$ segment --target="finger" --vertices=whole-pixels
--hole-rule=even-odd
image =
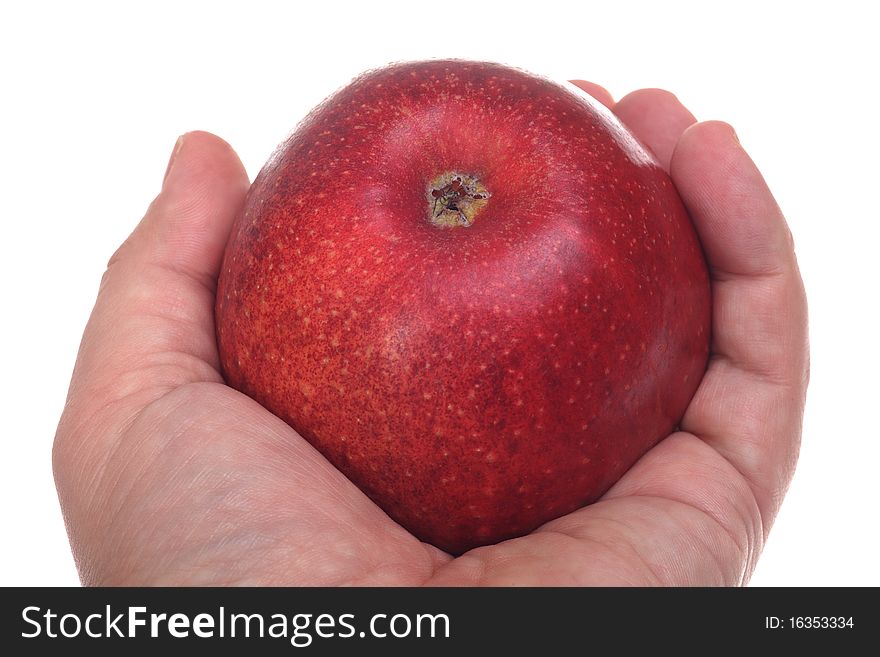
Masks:
[[[604,88],[592,82],[581,80],[570,80],[570,82],[587,93],[592,97],[610,109],[613,108],[614,102],[612,95]]]
[[[713,333],[712,358],[707,372],[682,422],[681,428],[696,434],[728,459],[750,483],[768,531],[792,475],[797,456],[808,373],[807,316],[805,295],[786,221],[762,177],[729,126],[719,121],[696,124],[683,133],[672,159],[672,177],[689,210],[704,247],[713,280]]]
[[[161,191],[136,229],[111,259],[101,283],[98,298],[83,337],[69,393],[66,420],[84,420],[124,399],[135,411],[171,388],[193,381],[220,381],[213,323],[214,286],[223,251],[235,215],[243,201],[249,183],[241,163],[228,144],[209,133],[193,132],[182,136],[175,147]]]
[[[676,143],[684,131],[697,120],[672,93],[661,89],[642,89],[629,93],[614,105],[613,111],[653,152],[662,166],[668,171]]]

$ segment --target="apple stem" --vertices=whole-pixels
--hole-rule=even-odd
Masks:
[[[433,226],[441,228],[468,227],[472,225],[477,214],[486,206],[490,194],[485,187],[475,176],[456,172],[446,172],[433,179],[428,187],[428,198],[430,202],[429,218]]]

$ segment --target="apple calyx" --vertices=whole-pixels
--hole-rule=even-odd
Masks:
[[[490,194],[483,184],[474,176],[457,172],[445,172],[433,179],[428,186],[429,218],[432,225],[439,228],[467,227],[472,225],[477,214],[487,205]]]

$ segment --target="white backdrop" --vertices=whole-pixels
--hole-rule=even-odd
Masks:
[[[596,81],[619,97],[638,87],[664,87],[676,93],[698,118],[730,121],[774,190],[794,232],[810,305],[813,366],[800,463],[795,479],[751,584],[756,585],[880,585],[877,475],[880,441],[876,420],[878,357],[878,189],[877,64],[880,60],[868,2],[804,3],[617,2],[469,2],[465,3],[371,2],[266,3],[250,0],[245,3],[5,3],[0,11],[0,287],[3,314],[0,323],[0,412],[2,439],[0,585],[78,584],[50,474],[50,449],[80,337],[108,257],[134,226],[157,191],[176,136],[194,128],[217,132],[237,149],[252,179],[273,149],[310,108],[361,71],[396,60],[447,57],[495,60],[561,80],[576,77]]]

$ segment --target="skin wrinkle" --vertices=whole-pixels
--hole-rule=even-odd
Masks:
[[[98,302],[85,333],[52,454],[59,495],[81,579],[87,584],[432,584],[746,584],[796,463],[803,402],[809,371],[804,300],[790,234],[763,181],[725,125],[712,122],[689,127],[670,153],[666,126],[690,124],[689,113],[666,91],[644,90],[633,97],[659,109],[639,115],[637,135],[663,159],[665,155],[706,247],[717,303],[735,305],[716,314],[717,352],[681,426],[698,434],[693,442],[663,441],[616,484],[607,500],[552,522],[530,536],[475,550],[456,559],[406,534],[292,430],[249,399],[219,384],[211,305],[225,237],[248,182],[229,145],[205,133],[187,134],[165,187],[131,237],[112,255],[101,281]]]
[[[663,581],[654,570],[642,559],[636,547],[626,540],[615,540],[612,533],[606,537],[598,536],[590,532],[579,532],[574,528],[566,531],[554,530],[542,530],[541,534],[561,538],[574,549],[579,547],[578,551],[583,552],[583,546],[591,544],[596,546],[607,554],[612,556],[615,562],[631,565],[636,564],[643,573],[647,571],[648,577],[641,579],[651,585],[656,585]],[[616,569],[613,576],[617,576]],[[632,556],[637,557],[633,561]]]
[[[732,341],[727,335],[716,336],[713,345],[713,351],[709,365],[710,371],[713,366],[728,364],[733,368],[745,374],[753,377],[762,384],[769,384],[799,393],[803,386],[805,365],[801,364],[789,371],[781,370],[775,362],[780,351],[797,351],[801,348],[793,346],[801,341],[788,336],[765,339],[763,351],[768,353],[761,358],[754,358],[755,345],[762,345],[757,336],[746,334],[739,337],[731,336],[740,345],[724,347]]]
[[[666,499],[688,505],[708,516],[722,527],[749,563],[755,563],[763,545],[763,526],[754,519],[760,516],[760,508],[752,493],[749,483],[735,467],[712,447],[692,434],[681,432],[670,437],[657,453],[664,462],[668,460],[663,455],[668,452],[673,441],[687,445],[691,451],[696,450],[716,460],[720,457],[722,466],[706,473],[706,478],[711,482],[728,480],[731,489],[742,491],[736,495],[731,495],[722,490],[706,489],[708,500],[701,502],[696,498],[687,498],[675,488],[681,480],[681,473],[677,470],[654,468],[655,478],[634,486],[630,484],[627,475],[605,497],[612,499],[621,497],[646,496],[654,499]],[[723,520],[730,515],[730,510],[736,511],[742,522],[742,528],[745,540],[738,538],[738,532]],[[739,479],[722,476],[721,470],[731,470]],[[650,491],[658,487],[664,489],[663,498]],[[734,500],[745,500],[745,504],[736,504]],[[748,507],[752,508],[749,515],[743,511]],[[760,539],[754,529],[761,531]],[[644,465],[635,465],[634,470]],[[745,521],[750,516],[753,522]],[[650,453],[644,460],[652,458]],[[715,504],[706,504],[713,500]]]
[[[134,309],[133,317],[152,317],[188,325],[195,329],[193,335],[200,335],[209,344],[212,355],[216,355],[216,346],[213,342],[210,329],[205,323],[204,310],[194,314],[191,301],[194,295],[203,296],[204,308],[212,309],[215,292],[211,284],[189,276],[183,279],[173,269],[144,266],[135,262],[120,261],[115,267],[127,269],[122,275],[136,276],[140,285],[129,286],[125,291],[125,297],[120,301],[121,309]],[[167,284],[173,283],[180,288],[180,279],[188,284],[173,298],[170,293],[176,288]],[[154,292],[158,286],[163,292],[158,297]],[[189,284],[195,284],[196,290],[189,289]],[[103,300],[99,295],[98,304]]]
[[[669,506],[677,506],[679,510],[688,513],[696,512],[702,517],[709,520],[713,525],[721,528],[742,557],[741,562],[745,565],[750,550],[742,545],[743,541],[737,539],[734,532],[711,513],[690,501],[677,499],[666,496],[661,498],[651,495],[628,495],[627,500],[631,502],[640,501],[647,503],[652,507],[658,506],[667,507],[664,512],[669,515]],[[602,522],[622,524],[631,530],[623,521],[612,517],[601,517]],[[671,583],[667,577],[658,577],[659,584],[667,586]],[[704,551],[714,559],[718,560],[713,549],[708,549]],[[647,562],[646,557],[639,552],[640,560]],[[718,571],[723,575],[725,571],[718,562],[719,566]],[[678,551],[673,551],[673,557],[683,554]],[[678,570],[683,570],[685,575],[689,570],[680,567]],[[703,532],[698,532],[693,536],[701,536]],[[723,576],[722,581],[729,579]]]
[[[778,422],[781,415],[785,421],[783,425],[788,425],[792,422],[776,409],[780,407],[787,408],[790,404],[783,401],[767,412],[749,413],[740,406],[731,407],[730,402],[733,397],[730,392],[715,384],[718,377],[710,377],[710,371],[694,398],[695,402],[686,414],[682,422],[682,428],[698,435],[731,463],[749,484],[757,499],[765,500],[772,499],[772,490],[778,488],[776,484],[768,486],[753,475],[759,463],[767,461],[764,451],[767,440],[766,420],[764,416],[768,414]],[[730,458],[733,453],[733,445],[722,446],[726,444],[724,430],[719,431],[710,427],[727,427],[734,423],[740,427],[739,436],[755,436],[751,443],[744,445],[737,458]],[[716,409],[715,418],[707,418],[698,410],[704,406]],[[749,459],[752,463],[751,467],[744,468],[742,463],[756,448],[760,452]],[[771,521],[762,518],[762,524],[765,536],[769,532]],[[791,476],[792,472],[787,468],[778,476],[787,481]],[[800,422],[796,421],[792,433],[799,436]],[[750,428],[744,424],[745,419],[751,418],[756,427]],[[726,418],[718,419],[718,411],[728,409]],[[713,403],[712,397],[701,403],[707,394],[717,398],[717,402]],[[763,504],[759,504],[758,509],[764,517],[765,513]],[[786,388],[777,388],[777,395],[781,389],[785,392]],[[775,515],[775,504],[770,515]],[[730,380],[729,374],[721,380]],[[737,372],[749,375],[741,370]],[[741,386],[748,390],[750,386]],[[738,444],[742,445],[742,438]]]
[[[158,412],[146,409],[147,414],[160,415],[159,426],[154,426],[149,418],[141,420],[149,425],[152,436],[158,437],[168,445],[179,442],[195,426],[193,422],[177,427],[174,431],[163,430],[162,424],[168,415],[172,415],[180,409],[186,406],[186,395],[178,394],[181,400],[177,402],[171,411],[162,410]],[[137,490],[148,487],[138,485],[149,475],[152,460],[162,459],[165,448],[154,449],[154,454],[148,459],[144,459],[142,454],[134,453],[129,456],[129,463],[134,462],[143,466],[136,468],[138,472],[132,485],[124,495],[121,506],[130,505],[131,497]],[[340,529],[351,528],[355,530],[350,535],[355,539],[353,545],[358,545],[357,530],[353,520],[349,521],[344,518],[330,515],[328,510],[333,505],[328,505],[327,509],[323,508],[314,509],[315,517],[338,525]],[[189,476],[185,477],[179,476],[195,457],[193,453],[186,461],[177,464],[166,474],[172,482],[178,478],[192,487],[192,483],[197,483],[197,477]],[[305,570],[314,572],[314,566],[305,567],[310,562],[319,559],[324,552],[322,548],[310,548],[307,552],[298,551],[295,557],[295,562],[301,563]],[[160,541],[162,535],[153,533],[143,544],[164,543],[168,540]],[[265,552],[272,554],[275,550],[275,545],[271,542],[265,546]],[[174,507],[177,501],[168,499],[159,506]],[[244,495],[245,500],[250,493],[233,490],[230,494],[235,495]],[[209,541],[208,550],[214,551],[218,546]],[[259,557],[248,552],[251,561],[258,561]],[[367,568],[379,568],[375,563],[366,565]],[[225,508],[223,504],[216,505],[212,508]],[[277,520],[270,514],[267,519]],[[341,546],[337,543],[337,552]],[[352,552],[357,552],[357,548],[353,548]],[[181,541],[174,538],[175,543]],[[334,488],[327,489],[332,492]],[[340,495],[341,500],[346,499]],[[305,477],[309,478],[306,472]]]
[[[111,445],[109,455],[96,454],[91,440],[87,440],[69,445],[65,441],[56,439],[53,448],[53,468],[56,478],[60,483],[64,476],[69,476],[66,470],[68,464],[75,463],[74,474],[70,479],[78,484],[85,492],[82,506],[87,510],[98,506],[94,501],[100,489],[98,485],[105,473],[106,464],[112,454],[125,443],[119,442]],[[109,403],[70,428],[66,425],[73,421],[63,415],[58,435],[83,435],[111,433],[117,430],[106,417],[109,412],[120,402],[129,398],[143,395],[144,391],[140,390],[131,393],[122,399]],[[121,433],[126,433],[128,429],[137,419],[142,411],[138,410],[112,424],[122,426]],[[64,495],[62,495],[62,506],[68,510]],[[85,476],[90,466],[93,472],[90,476]],[[87,426],[92,428],[88,430],[81,428]],[[59,486],[59,490],[63,491],[65,487]],[[114,415],[119,415],[118,409]]]
[[[742,584],[746,578],[746,574],[750,574],[763,547],[763,535],[759,539],[750,529],[749,525],[742,516],[738,514],[741,524],[741,531],[737,531],[729,522],[725,522],[723,517],[691,502],[677,498],[667,497],[665,499],[684,505],[706,517],[713,525],[719,528],[734,547],[738,557],[736,562],[742,564],[739,570],[738,584]],[[714,550],[709,549],[707,552],[717,560]],[[731,504],[730,507],[736,512],[739,505]],[[757,514],[758,504],[754,501],[754,506]],[[719,561],[719,571],[724,572],[722,567]]]
[[[706,545],[709,541],[702,531],[695,535],[700,538],[706,547],[705,551],[712,559],[716,566],[721,577],[721,581],[727,585],[731,584],[742,585],[746,577],[746,573],[751,573],[750,564],[754,561],[753,556],[761,547],[755,547],[753,541],[749,540],[748,530],[744,527],[745,537],[739,536],[730,528],[729,524],[724,522],[714,515],[701,507],[685,502],[679,502],[687,507],[698,512],[711,522],[713,526],[719,527],[725,536],[733,546],[737,555],[738,559],[727,562],[728,569],[724,567],[726,563],[719,559],[717,552],[710,545]],[[739,573],[732,580],[726,576],[727,572]],[[739,568],[729,568],[735,563],[741,564]]]
[[[148,441],[151,436],[156,435],[155,431],[147,433],[139,442],[121,441],[111,446],[111,451],[101,458],[101,462],[96,471],[97,475],[93,489],[93,499],[98,498],[103,494],[108,500],[118,496],[118,483],[125,473],[125,467],[113,469],[110,466],[118,462],[125,464],[132,463],[137,456],[136,448]],[[125,506],[129,496],[136,487],[139,479],[135,478],[127,492],[120,500],[117,508],[109,507],[101,511],[100,506],[89,502],[83,510],[85,516],[93,515],[95,519],[95,530],[98,534],[112,536],[112,532],[102,531],[101,527],[112,527],[114,518],[118,515],[118,509]],[[131,429],[139,422],[143,422],[144,415],[151,405],[147,405],[129,419],[130,424],[125,433],[131,433]],[[141,465],[141,476],[144,476],[148,468],[148,463],[139,461]],[[104,410],[109,413],[118,402],[118,400],[107,405]],[[115,548],[108,551],[112,554],[118,552]],[[173,434],[167,436],[168,441],[173,439]],[[144,390],[130,394],[135,395]]]
[[[165,358],[172,362],[168,363],[168,367],[173,373],[167,377],[169,383],[157,386],[160,391],[157,398],[177,385],[177,381],[199,380],[216,381],[222,380],[217,369],[218,360],[215,344],[210,355],[212,362],[208,362],[205,356],[200,357],[183,350],[148,353],[140,356],[142,360],[154,360]],[[129,376],[135,379],[144,378],[155,380],[165,378],[148,375],[145,364],[132,362],[127,355],[120,354],[120,359],[130,368],[127,372],[114,375],[106,389],[116,391],[120,389],[120,376]],[[162,322],[172,321],[175,327],[183,320],[194,328],[200,323],[194,319],[173,317],[157,312],[153,307],[148,314],[138,313],[139,317],[152,317]],[[129,392],[124,393],[121,397],[111,397],[85,421],[81,422],[83,426],[102,410],[128,397],[144,390]],[[191,367],[181,367],[181,361],[191,360]],[[74,383],[81,377],[81,372],[74,371]],[[181,337],[189,332],[183,327],[180,331]],[[181,370],[185,373],[176,377],[173,372]],[[110,265],[104,275],[106,282],[110,269]],[[96,307],[102,303],[102,298],[99,292],[99,299]],[[151,366],[162,368],[162,364],[155,363]],[[96,397],[107,399],[100,392]],[[119,263],[125,262],[118,259]]]
[[[649,580],[652,585],[660,585],[664,582],[665,578],[662,572],[652,560],[646,556],[645,551],[639,548],[638,544],[628,540],[622,540],[604,544],[609,549],[613,552],[621,552],[634,555],[637,561],[641,563],[650,575],[652,581]],[[604,517],[600,519],[607,525],[619,526],[626,530],[626,533],[638,534],[637,533],[631,523],[621,519],[610,517]],[[631,559],[625,557],[624,561],[630,561]],[[575,534],[572,538],[578,538]],[[602,544],[601,540],[596,542]]]

